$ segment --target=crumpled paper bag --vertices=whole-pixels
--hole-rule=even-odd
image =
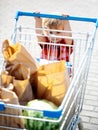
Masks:
[[[66,64],[64,60],[60,61],[57,62],[51,63],[44,65],[40,66],[39,70],[37,72],[37,86],[36,84],[37,88],[37,98],[40,99],[46,99],[51,101],[57,105],[60,106],[63,100],[65,95],[70,83],[70,81],[67,70],[66,66],[65,66]]]
[[[28,101],[35,99],[34,98],[33,91],[31,85],[29,81],[29,79],[20,80],[14,79],[13,80],[14,92],[16,93],[19,99],[19,100],[20,105],[26,105]]]
[[[4,111],[0,111],[0,115],[2,113],[7,115],[8,114],[13,115],[13,117],[8,116],[8,117],[1,115],[0,116],[0,125],[3,125],[7,127],[8,126],[12,127],[15,128],[13,127],[18,128],[25,128],[24,124],[24,120],[21,118],[16,118],[15,115],[20,116],[22,116],[22,112],[21,109],[7,108],[6,107]],[[19,103],[17,95],[11,90],[7,88],[0,87],[0,99],[1,103],[2,101],[7,104],[7,103],[10,104],[15,104],[19,105]],[[0,128],[0,130],[2,130],[2,128]],[[7,130],[9,130],[8,128]]]
[[[22,64],[28,68],[30,69],[30,73],[32,73],[36,72],[39,67],[39,65],[35,58],[31,56],[24,46],[23,45],[19,43],[13,44],[10,43],[9,40],[5,40],[2,45],[2,51],[5,61],[8,66],[13,65]]]
[[[17,94],[19,101],[19,102],[21,105],[25,105],[28,101],[35,99],[34,98],[32,87],[30,83],[29,78],[30,74],[29,71],[25,70],[25,72],[26,72],[28,73],[23,73],[24,71],[23,69],[27,69],[25,67],[21,66],[21,68],[20,68],[16,66],[16,68],[12,69],[10,69],[9,73],[8,71],[4,71],[2,72],[0,78],[1,76],[1,82],[0,84],[6,88],[8,88],[9,84],[12,84],[13,86],[13,91]],[[20,70],[18,74],[17,72],[17,68],[18,69]]]
[[[7,86],[13,82],[13,76],[9,75],[7,71],[2,71],[0,75],[0,85],[5,87],[5,88],[9,87]]]

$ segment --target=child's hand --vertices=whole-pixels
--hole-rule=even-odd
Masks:
[[[62,14],[63,17],[66,18],[70,15],[67,14]],[[66,21],[67,20],[63,20],[64,24]]]
[[[35,16],[34,18],[35,20],[35,27],[38,28],[42,28],[42,18],[40,17]],[[38,12],[33,12],[36,14],[40,14],[40,12],[36,11]],[[40,33],[40,31],[39,30],[35,31]]]
[[[37,17],[34,17],[36,21],[40,21],[41,19],[42,18],[35,16]],[[34,12],[32,13],[39,14],[40,14],[40,12],[36,11],[38,12]]]
[[[64,17],[70,16],[67,14],[62,14],[63,18]]]

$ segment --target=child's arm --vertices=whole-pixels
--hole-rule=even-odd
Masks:
[[[43,31],[39,29],[42,29],[42,18],[35,17],[35,28],[37,29],[36,32],[37,34],[41,34],[42,32]]]
[[[36,17],[35,20],[35,26],[36,32],[38,40],[38,42],[44,42],[45,40],[43,33],[42,26],[42,18],[40,18]],[[40,36],[37,35],[42,35]]]
[[[72,35],[71,30],[72,32],[70,24],[68,20],[65,20],[64,23],[64,29],[65,31],[69,31],[70,32],[65,32],[65,36],[72,37]],[[73,39],[72,41],[72,39],[68,39],[66,38],[65,40],[67,44],[72,44]]]
[[[64,25],[64,29],[65,31],[69,31],[70,32],[65,32],[65,36],[72,37],[72,35],[71,30],[72,32],[70,24],[68,20],[63,20]],[[73,40],[72,39],[68,39],[66,38],[65,40],[67,44],[71,44],[72,46]],[[69,16],[64,14],[63,14],[64,17]]]

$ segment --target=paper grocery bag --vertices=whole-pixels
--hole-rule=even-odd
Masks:
[[[33,91],[29,80],[30,76],[30,69],[25,66],[22,64],[18,64],[14,65],[9,66],[11,67],[6,67],[6,70],[10,73],[8,74],[14,77],[13,80],[14,90],[15,92],[18,96],[20,104],[24,105],[29,101],[33,99],[34,99]]]
[[[16,118],[15,115],[19,116],[17,117],[22,116],[22,112],[21,109],[15,109],[15,107],[13,108],[5,108],[4,111],[0,111],[0,114],[3,114],[8,115],[9,113],[9,116],[8,117],[3,115],[0,115],[0,126],[2,125],[6,127],[12,127],[15,128],[13,127],[18,128],[25,128],[24,124],[24,120],[21,118]],[[0,87],[0,101],[5,103],[8,104],[6,103],[11,104],[19,105],[19,103],[17,95],[15,94],[16,93],[6,88]],[[2,128],[0,128],[0,130],[2,130]],[[10,130],[8,129],[7,129],[5,130]],[[10,116],[13,115],[12,117]]]
[[[30,72],[28,68],[23,65],[13,65],[9,67],[8,66],[7,70],[2,72],[1,75],[1,85],[5,87],[6,88],[12,87],[11,86],[12,83],[13,87],[13,91],[17,94],[19,101],[20,104],[24,105],[29,101],[33,99],[34,99],[32,88],[29,80],[30,74]]]
[[[14,77],[15,77],[15,79],[19,80],[17,79],[22,80],[29,78],[30,78],[30,69],[24,65],[19,63],[20,64],[11,64],[6,66],[6,70],[8,73],[10,75]]]
[[[34,98],[34,97],[31,85],[29,81],[29,79],[20,80],[14,79],[13,82],[14,90],[17,95],[19,99],[19,103],[22,105],[26,105],[28,101],[35,99]]]
[[[3,42],[2,49],[3,55],[5,59],[7,65],[9,65],[9,66],[13,64],[15,65],[20,64],[22,64],[27,67],[30,68],[30,72],[32,73],[36,72],[39,66],[38,63],[34,57],[32,57],[26,49],[21,43],[11,44],[10,43],[8,40],[6,40]]]
[[[6,87],[11,83],[13,82],[13,76],[9,75],[7,71],[2,71],[0,77],[0,83],[1,87],[2,85]]]
[[[40,67],[37,73],[37,98],[41,99],[41,98],[49,100],[53,102],[57,105],[59,105],[57,106],[61,105],[62,101],[63,100],[67,90],[70,82],[68,74],[66,67],[66,65],[65,61],[61,60],[63,61],[59,61],[57,62],[51,63],[44,65],[40,66]]]

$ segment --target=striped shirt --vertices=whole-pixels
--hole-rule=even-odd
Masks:
[[[54,42],[54,45],[52,44],[53,45],[45,44],[42,45],[41,43],[40,45],[42,49],[41,59],[42,57],[42,59],[55,60],[64,60],[69,61],[70,57],[70,55],[73,51],[73,47],[71,46],[62,46],[64,45],[60,46],[61,43],[62,44],[66,44],[67,45],[66,41],[64,40],[66,39],[62,39],[60,42],[56,43],[57,44],[59,44],[59,45],[57,45],[57,47]],[[50,42],[48,38],[46,37],[45,36],[46,40],[46,43],[49,43]],[[74,43],[72,39],[72,44],[71,45],[75,44]]]

